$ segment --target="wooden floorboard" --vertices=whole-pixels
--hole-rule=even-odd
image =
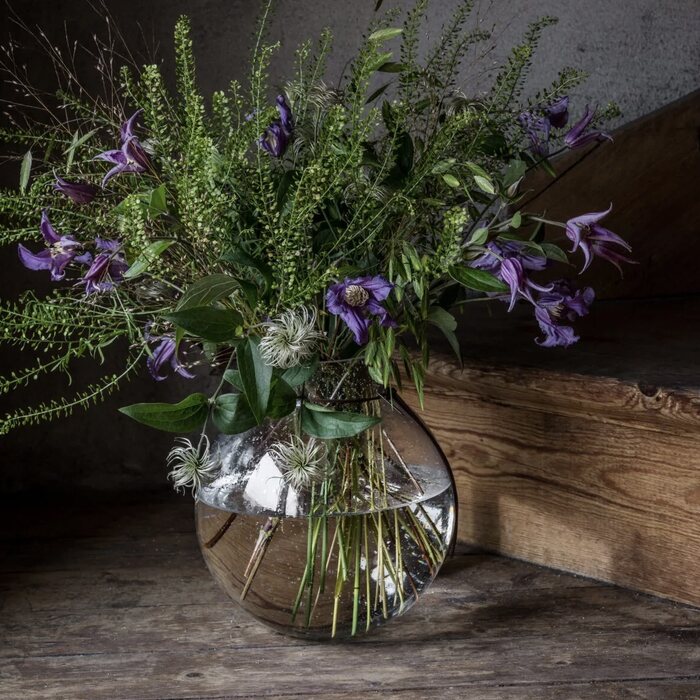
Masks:
[[[265,630],[231,602],[214,586],[198,553],[192,526],[192,507],[188,499],[157,495],[149,498],[103,496],[75,502],[7,503],[0,518],[0,698],[29,700],[51,698],[101,700],[187,698],[466,698],[475,699],[700,698],[700,610],[513,560],[465,549],[450,561],[422,601],[400,620],[350,644],[317,644],[284,637]]]

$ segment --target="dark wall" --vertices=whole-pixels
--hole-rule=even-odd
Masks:
[[[529,83],[533,92],[549,82],[563,65],[575,65],[591,71],[591,79],[577,93],[577,104],[603,104],[612,98],[619,102],[626,120],[639,116],[700,86],[700,7],[697,0],[674,0],[660,3],[647,0],[571,2],[559,0],[477,1],[473,22],[484,27],[497,26],[493,50],[473,64],[464,84],[466,91],[476,91],[487,82],[496,62],[524,31],[529,18],[550,13],[562,18],[559,27],[547,33]],[[0,489],[12,491],[30,488],[70,489],[79,486],[94,488],[163,486],[165,470],[163,461],[172,437],[144,429],[117,413],[115,407],[139,401],[173,399],[194,386],[176,378],[158,385],[145,374],[108,402],[71,418],[22,430],[0,440],[2,459]],[[205,93],[225,87],[232,78],[243,79],[258,2],[251,0],[107,0],[106,6],[130,47],[145,58],[155,46],[167,61],[171,56],[171,32],[177,17],[184,12],[191,17],[201,84]],[[328,25],[336,32],[336,48],[328,74],[337,79],[372,15],[374,0],[328,0],[322,3],[298,0],[280,0],[272,37],[283,44],[272,65],[272,74],[280,83],[291,68],[295,44]],[[94,33],[104,34],[105,15],[81,0],[24,0],[13,2],[14,10],[28,25],[41,27],[56,43],[62,39],[65,24],[69,36],[88,46]],[[14,250],[1,251],[0,296],[7,297],[36,282],[38,277],[20,268]],[[38,401],[71,389],[63,377],[52,377],[34,384],[20,395],[1,398],[5,406]],[[453,3],[435,0],[426,32],[435,37]],[[26,61],[39,82],[50,80],[43,57],[27,48]],[[0,9],[2,34],[22,39],[22,32],[10,22],[6,7]],[[33,359],[5,351],[0,357],[4,370]],[[6,184],[16,184],[19,170],[16,164],[0,173]],[[88,84],[96,79],[90,59],[80,60]],[[94,367],[78,367],[74,375],[82,380],[95,373]],[[203,385],[212,381],[205,376],[198,382]]]

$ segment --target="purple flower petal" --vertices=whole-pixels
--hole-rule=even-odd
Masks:
[[[567,133],[564,138],[565,145],[572,149],[579,148],[597,140],[604,139],[613,140],[609,135],[599,130],[595,130],[587,131],[595,115],[596,110],[592,110],[587,106],[584,115]]]
[[[43,209],[41,217],[40,230],[47,245],[52,245],[60,241],[60,237],[53,228],[48,216],[48,209]]]
[[[545,114],[551,126],[555,128],[563,128],[567,124],[569,116],[568,108],[569,104],[569,96],[564,96],[559,99],[545,108]]]
[[[78,204],[88,204],[92,202],[98,191],[95,186],[87,183],[71,182],[57,176],[56,181],[54,185],[54,189],[68,197],[74,202]]]
[[[134,136],[134,129],[137,121],[140,116],[143,112],[143,109],[139,109],[123,123],[120,129],[120,137],[122,141],[126,141]]]
[[[162,381],[167,378],[167,374],[160,374],[165,365],[170,365],[171,369],[181,376],[188,379],[192,379],[196,376],[184,367],[180,362],[177,356],[176,350],[177,348],[175,340],[172,336],[168,335],[160,338],[156,347],[154,348],[152,356],[147,359],[147,366],[150,373],[156,381]],[[148,332],[151,324],[147,324],[146,338],[149,342],[153,339]]]
[[[283,94],[279,94],[276,98],[277,109],[280,115],[280,121],[283,129],[287,136],[291,136],[294,128],[293,118],[291,110]]]
[[[34,271],[45,270],[50,270],[53,266],[53,259],[49,250],[45,249],[36,254],[29,251],[26,247],[19,243],[18,248],[18,252],[19,258],[23,265],[27,268]]]

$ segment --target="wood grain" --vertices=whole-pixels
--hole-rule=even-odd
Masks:
[[[499,552],[695,604],[700,606],[700,399],[695,350],[700,342],[694,321],[700,309],[698,298],[603,303],[591,313],[597,316],[582,330],[581,345],[554,354],[533,345],[529,318],[517,311],[511,328],[473,313],[463,319],[461,331],[466,363],[462,369],[445,353],[435,355],[428,373],[424,419],[440,442],[455,472],[460,508],[459,535],[462,539]],[[472,320],[484,331],[474,338],[468,330]],[[415,406],[417,400],[407,387],[404,397]]]
[[[176,498],[110,503],[105,499],[61,505],[47,503],[43,509],[15,502],[0,509],[0,531],[5,533],[18,522],[26,523],[0,563],[0,696],[4,698],[94,700],[185,698],[435,698],[503,699],[694,698],[700,694],[700,611],[518,561],[464,549],[446,564],[440,576],[418,605],[394,623],[350,644],[319,644],[277,635],[258,624],[217,589],[198,554],[190,502]],[[44,525],[60,518],[58,534]],[[56,555],[47,558],[48,543]]]

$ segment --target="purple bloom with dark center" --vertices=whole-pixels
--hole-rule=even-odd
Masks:
[[[513,308],[517,298],[522,297],[534,304],[532,290],[543,292],[549,291],[551,287],[543,287],[530,280],[526,272],[543,270],[547,265],[547,259],[529,252],[526,245],[518,241],[492,241],[487,244],[488,251],[469,263],[471,267],[487,271],[509,286],[510,291],[509,302],[509,312]]]
[[[595,116],[596,110],[592,110],[587,106],[584,115],[567,133],[564,138],[564,142],[566,146],[572,149],[583,147],[594,141],[605,139],[612,141],[612,136],[597,129],[588,129]]]
[[[579,340],[572,326],[566,325],[562,322],[573,322],[576,318],[585,316],[594,300],[595,294],[592,288],[575,289],[568,280],[558,280],[552,284],[551,291],[541,294],[535,306],[535,316],[539,326],[544,335],[543,339],[536,339],[537,343],[544,347],[568,347]]]
[[[35,254],[22,245],[17,246],[20,260],[25,267],[32,270],[50,270],[52,281],[59,281],[64,278],[67,265],[74,261],[85,265],[91,262],[92,256],[87,252],[81,252],[84,246],[71,235],[60,236],[53,228],[46,209],[42,211],[40,230],[48,248]]]
[[[380,275],[359,277],[351,279],[347,278],[342,282],[332,285],[327,292],[326,299],[327,308],[332,314],[340,316],[353,334],[355,341],[358,345],[364,345],[368,340],[368,333],[372,320],[371,316],[377,316],[384,327],[396,327],[395,322],[390,317],[387,310],[380,303],[387,298],[394,286]]]
[[[266,128],[262,136],[257,140],[260,147],[272,156],[278,158],[282,156],[286,150],[293,133],[294,125],[291,109],[284,96],[281,94],[276,97],[276,103],[280,118],[276,120]]]
[[[86,294],[98,293],[110,291],[123,280],[123,276],[128,267],[121,245],[118,241],[97,238],[95,242],[98,253],[87,272],[79,282],[85,283],[85,290]]]
[[[120,133],[121,145],[119,149],[106,151],[95,157],[115,165],[109,170],[103,179],[102,186],[104,187],[111,178],[122,173],[143,173],[150,167],[150,160],[139,139],[134,133],[136,122],[143,110],[138,110],[121,126]]]
[[[98,188],[92,184],[76,182],[70,182],[57,175],[54,187],[55,190],[70,198],[74,202],[78,204],[90,204],[98,192]]]
[[[544,108],[545,116],[551,126],[558,129],[563,128],[568,122],[569,114],[568,110],[569,100],[568,96],[563,96],[551,104]]]
[[[190,372],[183,366],[178,357],[176,342],[172,336],[163,336],[159,338],[150,338],[147,331],[146,338],[149,342],[158,340],[158,343],[153,350],[152,355],[147,360],[147,367],[152,377],[157,381],[162,381],[167,378],[167,374],[161,374],[161,370],[167,365],[176,373],[185,378],[190,379],[195,378],[195,375]]]
[[[620,249],[630,252],[632,247],[618,235],[602,226],[600,222],[612,209],[612,204],[607,211],[585,214],[568,220],[566,224],[566,235],[573,243],[572,253],[580,249],[584,256],[584,263],[581,274],[589,267],[594,257],[599,257],[611,263],[622,273],[621,263],[636,263],[619,250]]]

